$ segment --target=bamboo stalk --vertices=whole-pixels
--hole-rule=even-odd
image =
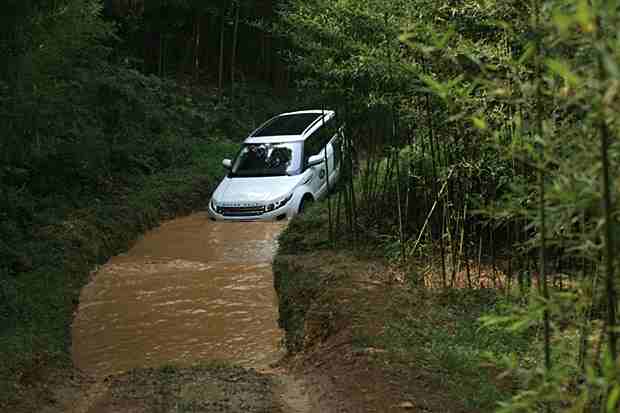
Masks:
[[[400,153],[397,147],[395,150],[396,175],[397,185],[397,200],[398,212],[399,234],[400,250],[401,260],[403,263],[406,262],[405,242],[405,238],[403,226],[402,199],[401,201],[401,184],[400,161]],[[393,135],[395,141],[398,134],[396,118],[393,111]]]
[[[603,99],[603,105],[600,109],[599,118],[600,155],[602,164],[603,220],[603,243],[607,306],[607,315],[609,350],[615,370],[618,356],[617,351],[617,322],[616,317],[617,295],[615,282],[614,253],[614,240],[611,225],[612,220],[611,216],[612,210],[610,169],[609,152],[611,133],[608,127],[606,119],[607,115],[608,105]],[[607,82],[607,74],[604,61],[607,48],[604,43],[601,15],[597,17],[597,40],[600,44],[598,56],[598,63],[599,77],[602,82]],[[614,375],[618,373],[614,371]]]
[[[225,21],[226,18],[225,15],[226,10],[222,11],[220,28],[219,57],[218,80],[218,86],[220,98],[223,90],[223,82],[224,60],[224,43]]]
[[[235,97],[234,96],[235,81],[236,59],[238,38],[238,34],[240,15],[241,4],[237,1],[234,2],[235,12],[233,34],[231,53],[231,65],[230,69],[231,83],[231,96]]]
[[[426,228],[435,209],[437,205],[439,200],[441,197],[446,186],[447,182],[450,178],[452,174],[452,170],[447,179],[444,183],[438,195],[436,200],[435,200],[431,209],[428,214],[423,226],[419,233],[415,243],[410,253],[412,256],[415,252],[420,242]]]
[[[329,239],[332,243],[334,239],[333,237],[333,233],[332,210],[331,206],[330,185],[330,180],[329,176],[330,176],[328,156],[328,144],[324,150],[324,157],[326,176],[326,189],[327,193],[326,193],[328,208],[328,217],[329,235]],[[323,115],[322,119],[323,127],[325,127],[325,119],[324,108],[323,111]]]

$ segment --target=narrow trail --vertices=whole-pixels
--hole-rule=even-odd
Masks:
[[[116,384],[110,384],[106,378],[120,376],[134,369],[156,368],[171,365],[183,368],[216,361],[224,361],[257,372],[273,381],[272,390],[280,409],[286,413],[310,413],[309,398],[302,382],[289,375],[284,369],[270,367],[285,354],[281,345],[282,333],[277,324],[278,312],[271,265],[277,246],[277,237],[287,224],[281,223],[222,223],[210,221],[206,214],[199,213],[167,222],[145,235],[127,253],[114,257],[97,271],[92,280],[82,291],[79,307],[74,321],[72,353],[75,366],[96,380],[72,408],[73,413],[116,411],[123,404],[112,399]],[[211,377],[211,385],[221,388],[227,378]],[[143,411],[133,406],[134,411]]]

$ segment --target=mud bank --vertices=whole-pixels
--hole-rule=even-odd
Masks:
[[[317,204],[315,209],[291,222],[280,238],[280,248],[274,262],[274,279],[280,307],[280,325],[285,331],[288,354],[287,366],[293,373],[304,377],[316,409],[321,412],[487,412],[495,410],[498,402],[510,396],[513,382],[498,378],[499,370],[491,366],[483,354],[487,351],[511,352],[525,345],[513,337],[505,337],[481,327],[477,319],[482,312],[492,310],[496,297],[494,291],[480,290],[445,293],[421,288],[406,281],[407,275],[381,257],[379,246],[374,246],[372,254],[353,251],[350,241],[328,242],[329,231],[325,205]]]

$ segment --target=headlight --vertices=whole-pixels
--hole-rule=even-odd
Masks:
[[[210,206],[211,204],[211,209],[216,212],[218,212],[217,206],[214,200],[215,199],[211,199]]]
[[[275,203],[275,209],[277,209],[283,206],[290,201],[293,195],[293,193],[292,193],[287,196],[279,201]]]
[[[273,203],[271,203],[265,206],[265,212],[269,212],[278,209],[282,207],[292,199],[293,193],[290,194],[284,198],[280,199],[280,200]]]

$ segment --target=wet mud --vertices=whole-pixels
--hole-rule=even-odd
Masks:
[[[273,287],[272,260],[277,248],[277,237],[284,227],[284,223],[223,223],[210,221],[204,213],[166,222],[140,239],[129,252],[115,257],[99,269],[93,279],[82,291],[79,308],[73,324],[73,359],[76,366],[87,373],[100,378],[134,369],[167,365],[188,366],[216,360],[230,361],[240,366],[261,369],[278,360],[284,354],[281,345],[282,333],[277,324],[277,299]]]

